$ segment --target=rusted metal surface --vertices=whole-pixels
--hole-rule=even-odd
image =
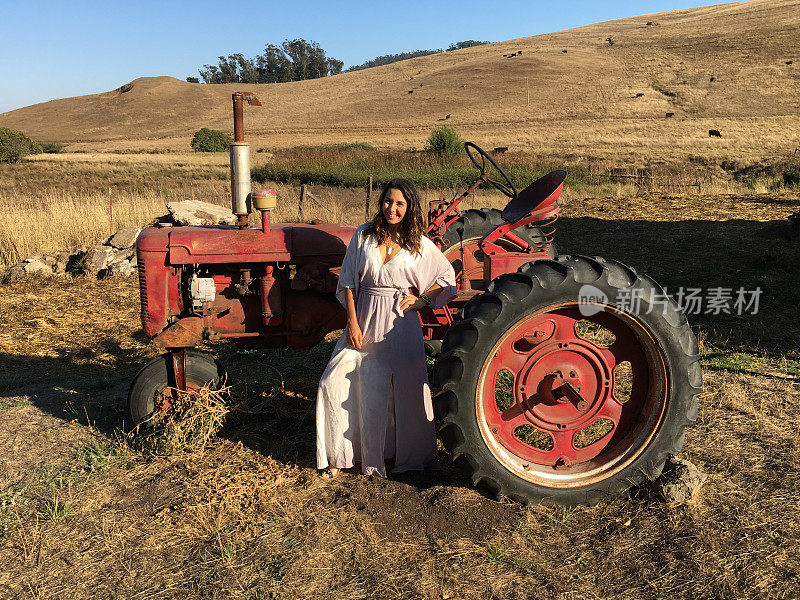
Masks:
[[[238,230],[229,226],[194,228],[175,228],[169,238],[169,261],[174,265],[207,263],[257,263],[297,261],[303,263],[328,258],[328,262],[340,265],[355,228],[347,225],[327,224],[314,226],[303,224],[283,224],[274,226],[266,233],[254,229]],[[166,248],[166,235],[163,239]]]
[[[335,272],[331,269],[331,265],[323,262],[312,262],[298,267],[291,282],[291,289],[299,291],[310,290],[321,293],[334,293],[336,290],[340,269]]]
[[[560,196],[563,190],[563,185],[567,175],[566,171],[556,170],[545,175],[529,185],[507,204],[502,213],[503,219],[510,223],[516,223],[528,215],[533,213],[541,218],[546,208],[554,204]]]
[[[137,269],[140,279],[141,318],[143,330],[146,336],[152,338],[162,331],[167,325],[171,316],[181,314],[184,309],[180,292],[179,270],[170,265],[168,258],[170,228],[147,228],[137,238]]]
[[[340,266],[355,227],[330,223],[296,224],[274,224],[269,221],[270,209],[262,205],[262,229],[223,226],[149,229],[142,234],[138,247],[141,256],[140,270],[145,279],[142,297],[147,316],[145,333],[159,345],[167,348],[190,347],[205,339],[232,338],[270,345],[285,344],[300,347],[313,344],[334,328],[344,326],[345,312],[334,297]],[[532,247],[512,230],[559,212],[556,201],[561,187],[538,199],[534,212],[512,223],[504,223],[485,236],[460,245],[456,250],[459,259],[475,272],[460,283],[460,296],[443,309],[425,309],[419,313],[425,338],[440,340],[453,323],[464,304],[498,274],[516,271],[520,265],[538,258],[548,258],[547,248]],[[457,205],[489,177],[483,171],[472,186],[449,202],[442,199],[431,204],[428,233],[437,240],[458,216]],[[181,286],[194,274],[213,278],[216,295],[214,301],[204,303],[201,314],[192,314],[192,306],[184,307]],[[256,202],[273,203],[269,191],[257,191]],[[470,276],[482,282],[474,290],[470,283]],[[249,99],[242,93],[238,98],[240,105]],[[523,206],[524,202],[511,200],[510,206]],[[518,248],[518,252],[509,252],[509,247]],[[531,193],[525,202],[531,205]]]
[[[202,341],[203,321],[202,317],[186,317],[174,323],[155,337],[153,339],[153,343],[161,348],[169,349],[172,348],[183,348],[192,347]]]
[[[551,258],[547,251],[526,253],[527,252],[515,252],[499,251],[490,254],[486,254],[482,263],[479,267],[482,267],[483,271],[482,276],[485,281],[490,281],[496,277],[503,274],[516,272],[522,265],[533,261],[542,259],[547,260]]]
[[[252,92],[234,92],[232,95],[234,119],[234,142],[244,142],[243,106],[244,102],[254,106],[261,106],[260,102]]]
[[[234,92],[232,96],[234,117],[234,141],[230,146],[231,197],[233,213],[237,216],[237,228],[247,228],[249,224],[251,182],[250,177],[250,148],[244,141],[243,102],[256,106],[262,105],[252,92]]]
[[[446,201],[443,195],[437,200],[430,203],[428,218],[429,225],[426,231],[427,236],[441,248],[443,247],[442,237],[446,231],[447,227],[458,219],[460,214],[457,210],[458,205],[466,198],[486,180],[485,173],[482,173],[476,182],[460,195],[450,201]]]
[[[262,304],[261,308],[262,310],[261,315],[264,326],[269,327],[276,326],[281,324],[283,311],[281,299],[281,289],[278,280],[273,276],[274,268],[268,264],[265,268],[265,273],[260,279],[260,295]]]
[[[253,208],[260,211],[262,222],[262,233],[267,234],[271,231],[271,220],[270,213],[277,205],[277,195],[274,189],[256,189],[251,195]]]
[[[177,391],[186,391],[187,387],[186,382],[186,348],[181,348],[181,349],[171,352],[172,374],[171,372],[172,378],[171,384]]]

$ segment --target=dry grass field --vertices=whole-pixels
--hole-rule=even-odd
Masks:
[[[631,265],[674,292],[681,288],[762,288],[758,314],[701,314],[688,317],[701,342],[704,383],[697,424],[687,431],[683,454],[710,476],[694,499],[678,506],[661,502],[647,486],[598,506],[560,509],[493,501],[473,489],[442,448],[439,472],[380,480],[349,473],[327,484],[315,472],[314,404],[316,389],[336,336],[306,351],[288,349],[238,351],[225,344],[208,345],[228,369],[235,407],[217,438],[193,451],[151,452],[127,434],[125,404],[130,380],[157,351],[141,333],[137,279],[35,278],[0,287],[0,599],[324,599],[795,600],[800,595],[800,241],[786,217],[800,208],[800,190],[782,186],[781,172],[800,143],[800,59],[797,53],[800,0],[750,1],[605,22],[568,31],[492,44],[314,81],[253,87],[265,106],[245,110],[254,166],[332,159],[331,144],[369,142],[385,153],[420,149],[432,127],[445,122],[484,147],[510,146],[500,164],[552,165],[591,174],[565,188],[555,241],[560,252],[605,256]],[[35,156],[15,165],[0,165],[0,269],[31,254],[74,249],[96,243],[121,226],[146,223],[165,213],[165,203],[190,197],[228,206],[227,154],[188,154],[188,139],[202,126],[230,129],[230,93],[241,86],[198,86],[169,78],[143,78],[112,92],[51,102],[0,115],[0,125],[19,128],[38,140],[67,142],[69,153]],[[279,183],[276,220],[363,221],[363,189],[311,187],[321,204],[309,203],[299,215],[297,185]],[[595,176],[619,168],[646,168],[653,178],[647,186]],[[503,206],[504,197],[481,189],[461,207]],[[440,192],[426,188],[427,201]]]

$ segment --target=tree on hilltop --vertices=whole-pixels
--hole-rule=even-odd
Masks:
[[[284,40],[280,47],[269,43],[265,48],[264,53],[251,59],[246,58],[240,53],[223,56],[219,56],[217,65],[205,65],[199,72],[205,83],[275,83],[319,78],[340,73],[343,66],[342,62],[326,55],[325,51],[314,41],[309,42],[303,39]]]
[[[454,43],[444,50],[442,49],[421,50],[384,55],[371,59],[360,64],[349,67],[346,71],[349,72],[361,70],[368,68],[390,64],[400,61],[429,55],[472,47],[492,43],[488,41],[467,40]]]
[[[465,41],[457,42],[450,45],[447,49],[447,51],[452,51],[477,46],[484,45],[492,43],[488,41],[466,40]]]

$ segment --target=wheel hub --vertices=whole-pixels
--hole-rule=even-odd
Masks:
[[[591,344],[575,340],[571,341],[549,341],[538,345],[534,352],[530,354],[515,381],[515,401],[525,407],[525,416],[533,426],[546,431],[553,431],[578,428],[592,420],[602,405],[608,398],[611,389],[613,372],[602,356],[594,350]]]

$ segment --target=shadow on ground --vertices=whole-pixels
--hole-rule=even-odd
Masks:
[[[754,351],[777,357],[798,352],[799,328],[795,309],[800,302],[800,240],[794,238],[790,223],[787,219],[764,222],[738,219],[723,221],[698,220],[684,221],[606,220],[591,217],[561,218],[557,223],[556,242],[559,252],[598,256],[623,262],[652,277],[672,295],[680,288],[724,288],[732,290],[762,290],[757,314],[737,315],[731,302],[731,314],[706,314],[689,314],[688,318],[692,326],[703,331],[712,345],[725,350]]]

